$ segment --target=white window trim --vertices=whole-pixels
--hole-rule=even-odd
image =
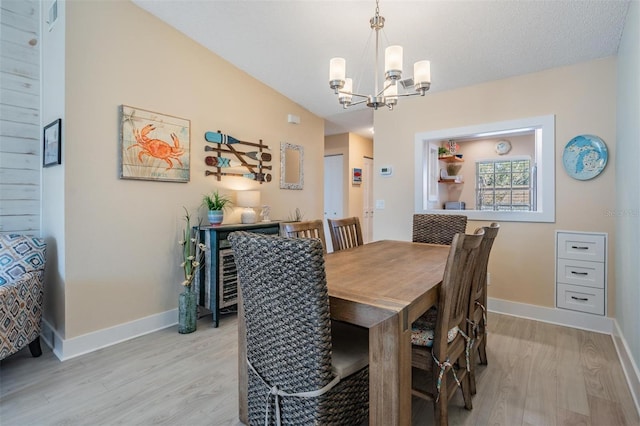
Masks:
[[[464,210],[463,212],[471,220],[534,222],[555,222],[555,115],[550,115],[534,117],[448,129],[419,133],[415,134],[414,167],[415,184],[414,193],[414,212],[419,213],[460,214],[461,210],[454,210],[434,209],[431,202],[424,196],[427,192],[429,179],[428,161],[429,144],[446,139],[459,139],[487,133],[497,135],[501,132],[507,133],[519,129],[529,128],[542,130],[542,136],[536,144],[535,155],[537,170],[537,186],[538,190],[537,211],[517,212],[512,211],[506,212],[494,211]]]

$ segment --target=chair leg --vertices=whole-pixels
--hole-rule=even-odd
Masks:
[[[470,390],[470,375],[467,374],[463,380],[461,381],[461,385],[465,407],[468,410],[472,410],[473,407],[472,402],[472,396]]]
[[[32,355],[32,357],[38,357],[42,355],[42,351],[40,343],[40,336],[37,337],[37,338],[30,343],[29,344],[29,348]]]
[[[475,357],[475,352],[471,354],[470,367],[470,371],[468,372],[470,385],[470,391],[471,395],[475,395],[477,393],[476,388],[476,383],[475,372],[477,361]]]
[[[466,356],[463,354],[459,359],[458,363],[460,366],[460,370],[463,374],[463,378],[460,382],[460,385],[462,392],[466,410],[472,410],[472,401],[471,384],[470,380],[471,376],[469,371],[465,372],[464,369],[466,369]],[[470,362],[473,361],[473,357],[471,357]]]
[[[480,354],[482,345],[485,341],[484,337],[481,333],[476,340],[475,349],[471,350],[470,357],[470,369],[469,373],[470,379],[470,390],[472,395],[475,395],[477,393],[476,384],[476,371],[477,365],[481,356]]]
[[[448,399],[447,374],[445,374],[442,379],[441,387],[440,392],[440,396],[437,402],[434,400],[435,417],[435,421],[437,425],[442,426],[448,426]]]
[[[478,346],[478,352],[480,363],[483,365],[488,365],[488,362],[486,352],[486,347],[487,337],[486,332]]]

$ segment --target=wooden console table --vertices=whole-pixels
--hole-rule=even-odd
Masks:
[[[195,288],[199,305],[213,312],[213,326],[218,327],[219,323],[220,309],[237,305],[237,276],[233,253],[227,238],[230,233],[236,231],[244,231],[267,234],[279,234],[279,220],[270,222],[260,222],[253,224],[236,224],[199,227],[200,239],[207,247],[204,257],[205,261],[199,272],[194,279]]]

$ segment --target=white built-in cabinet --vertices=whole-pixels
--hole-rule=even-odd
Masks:
[[[556,306],[560,308],[600,315],[606,315],[607,271],[607,233],[600,233],[565,231],[556,231]]]

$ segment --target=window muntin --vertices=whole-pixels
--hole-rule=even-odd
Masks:
[[[521,158],[519,159],[502,159],[482,160],[476,161],[476,209],[483,211],[532,211],[533,189],[531,174],[531,158]]]

